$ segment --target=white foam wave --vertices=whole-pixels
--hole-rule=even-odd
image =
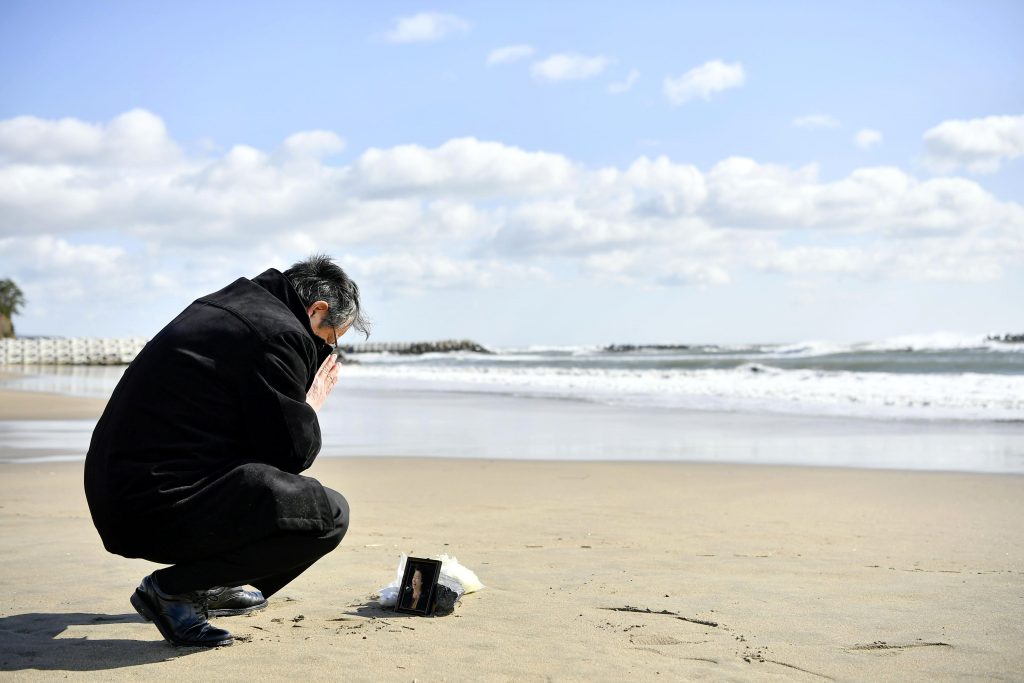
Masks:
[[[864,352],[880,353],[889,352],[931,352],[977,350],[1014,353],[1024,352],[1024,344],[1007,343],[988,339],[988,334],[968,335],[946,332],[924,334],[896,336],[873,341],[847,342],[814,339],[782,344],[730,344],[716,345],[698,344],[690,345],[688,349],[679,349],[673,353],[682,356],[705,357],[709,354],[720,356],[737,356],[764,355],[770,357],[811,357]],[[499,355],[509,355],[521,358],[534,354],[566,354],[572,356],[585,356],[605,353],[606,345],[547,346],[543,345],[520,347],[490,347]],[[619,352],[615,355],[628,356],[632,353],[644,354],[642,350],[634,352]]]
[[[1024,352],[1024,344],[1015,344],[989,340],[986,335],[966,335],[942,332],[927,334],[898,336],[875,341],[848,343],[834,342],[822,340],[811,340],[775,346],[763,345],[757,349],[768,355],[786,357],[809,357],[862,352],[882,353],[887,352],[933,352],[975,350],[982,350],[1000,352]]]
[[[938,332],[929,334],[897,336],[880,341],[866,344],[864,348],[874,351],[898,351],[902,350],[917,351],[938,351],[976,349],[984,349],[996,351],[1024,351],[1024,345],[1012,344],[988,340],[986,335],[964,335],[946,332]]]
[[[859,345],[813,340],[778,346],[762,346],[760,350],[769,355],[785,357],[792,357],[797,356],[802,357],[830,355],[855,351]]]
[[[529,367],[349,366],[344,371],[347,380],[369,387],[382,380],[389,386],[444,390],[471,390],[522,395],[565,397],[605,402],[717,410],[749,410],[871,417],[980,420],[1024,420],[1024,375],[823,372],[815,370],[785,370],[752,363],[729,369],[673,370],[570,367]]]
[[[518,346],[494,346],[488,347],[501,354],[532,354],[561,353],[571,355],[582,355],[594,353],[601,351],[604,347],[601,345],[541,345]]]

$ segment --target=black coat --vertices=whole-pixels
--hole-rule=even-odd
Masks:
[[[185,561],[282,531],[322,532],[333,528],[332,510],[321,485],[314,479],[297,474],[310,466],[322,446],[317,413],[304,400],[321,361],[331,352],[330,346],[311,332],[306,308],[285,276],[273,268],[251,280],[242,277],[222,290],[196,300],[153,338],[124,372],[95,428],[85,464],[85,489],[93,519],[108,551],[170,564]]]

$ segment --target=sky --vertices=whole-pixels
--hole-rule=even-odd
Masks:
[[[470,338],[504,346],[624,343],[720,343],[872,340],[911,335],[1024,332],[1024,10],[1020,2],[700,2],[601,3],[73,2],[0,2],[0,273],[21,285],[28,303],[14,321],[19,335],[151,336],[196,297],[318,251],[330,254],[359,283],[377,341]]]

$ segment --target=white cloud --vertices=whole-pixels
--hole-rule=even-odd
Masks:
[[[716,164],[707,174],[709,198],[703,213],[718,226],[746,229],[844,231],[857,234],[898,235],[902,236],[968,233],[976,228],[997,228],[1024,223],[1024,209],[1013,202],[1001,202],[972,181],[956,178],[939,178],[921,181],[894,167],[877,167],[857,169],[845,178],[829,183],[819,182],[817,166],[811,165],[796,169],[739,158],[730,158]]]
[[[793,126],[810,130],[838,128],[842,125],[838,120],[831,116],[824,114],[809,114],[795,118],[792,122]]]
[[[331,156],[339,153],[345,149],[346,144],[344,140],[334,132],[321,130],[297,132],[287,137],[282,145],[282,150],[289,158],[304,159],[319,159]]]
[[[432,12],[423,12],[410,16],[402,17],[396,20],[394,27],[386,35],[387,40],[394,43],[405,43],[438,41],[455,34],[467,32],[470,28],[470,23],[464,19],[455,15]]]
[[[542,282],[551,279],[546,272],[534,266],[503,262],[495,259],[454,259],[442,253],[418,252],[397,252],[369,257],[350,255],[344,259],[345,266],[355,278],[361,281],[372,282],[378,287],[394,288],[406,292],[417,292],[430,289],[466,289],[487,288],[526,281]]]
[[[178,145],[171,140],[162,119],[145,110],[135,109],[117,116],[105,125],[88,123],[75,119],[46,120],[30,116],[22,116],[0,121],[0,161],[15,159],[35,163],[52,163],[74,161],[95,164],[111,164],[140,166],[173,162],[181,159],[182,153]]]
[[[602,73],[613,61],[609,58],[601,55],[589,56],[572,53],[561,53],[552,55],[543,60],[536,62],[532,65],[531,72],[536,79],[549,82],[556,82],[568,80],[583,80],[594,77]]]
[[[666,253],[662,250],[642,250],[621,250],[595,254],[585,258],[583,262],[583,269],[586,273],[628,285],[642,285],[648,283],[666,286],[695,285],[699,286],[728,284],[731,280],[727,269],[715,263],[702,262],[698,256]]]
[[[622,178],[634,194],[634,205],[637,211],[651,215],[672,216],[694,214],[707,198],[707,187],[704,175],[694,166],[690,165],[672,163],[665,155],[653,160],[642,156],[627,168]]]
[[[58,239],[48,235],[23,238],[12,237],[0,238],[0,253],[9,258],[17,257],[35,265],[40,271],[52,274],[60,270],[64,271],[75,270],[87,272],[96,276],[108,276],[116,272],[122,265],[119,261],[125,256],[125,251],[122,247],[101,245],[75,245],[63,239]]]
[[[709,100],[713,94],[743,85],[745,78],[745,70],[740,62],[728,64],[718,60],[713,60],[692,69],[677,77],[667,76],[663,82],[663,93],[673,106],[679,106],[695,99]]]
[[[513,63],[531,57],[535,51],[531,45],[525,44],[517,44],[496,48],[489,53],[486,60],[487,66]]]
[[[0,257],[11,274],[43,291],[56,263],[65,297],[96,295],[97,306],[129,295],[142,301],[174,286],[192,296],[217,287],[244,267],[251,273],[319,249],[349,254],[363,276],[402,289],[496,285],[517,273],[543,274],[543,269],[642,284],[715,286],[750,271],[856,277],[985,281],[1024,264],[1024,207],[998,199],[969,178],[939,177],[921,180],[895,167],[863,167],[835,180],[822,180],[815,165],[792,167],[732,156],[704,169],[665,157],[641,157],[622,167],[591,167],[562,155],[471,138],[455,138],[434,147],[410,145],[368,149],[344,165],[330,165],[325,157],[344,148],[340,137],[329,131],[296,132],[270,153],[244,145],[198,157],[186,157],[153,113],[132,112],[103,125],[73,120],[13,119],[0,122]],[[109,134],[125,116],[143,122],[141,135]],[[11,129],[29,130],[36,145],[24,145]]]
[[[867,149],[881,144],[883,140],[882,132],[872,129],[865,128],[858,131],[853,138],[854,143],[859,147],[863,149]]]
[[[402,145],[383,150],[372,148],[363,153],[353,167],[353,181],[371,193],[395,193],[399,194],[441,192],[451,195],[510,196],[556,191],[567,186],[574,172],[573,164],[563,156],[544,152],[528,152],[512,146],[468,138],[455,138],[433,149],[417,145]]]
[[[1006,259],[982,245],[943,240],[939,241],[916,241],[913,245],[902,242],[874,244],[869,247],[799,247],[783,250],[773,247],[761,254],[751,265],[757,269],[797,276],[816,275],[838,275],[869,280],[884,278],[923,281],[987,282],[999,279],[1003,275]]]
[[[613,82],[608,85],[608,92],[611,94],[621,94],[630,91],[638,80],[640,76],[640,72],[635,68],[631,70],[623,81]]]
[[[941,172],[950,172],[962,166],[975,173],[991,173],[999,170],[1001,162],[1024,156],[1024,115],[1011,116],[992,116],[967,120],[946,120],[923,134],[926,151],[925,161],[934,170]]]
[[[872,255],[861,247],[807,247],[799,246],[785,250],[774,249],[764,254],[759,254],[754,262],[755,267],[760,269],[791,274],[832,273],[855,274],[874,270],[877,260],[873,262]]]
[[[129,257],[123,247],[95,244],[74,244],[66,240],[48,235],[26,236],[0,237],[0,259],[5,265],[6,275],[14,277],[25,292],[27,303],[24,317],[35,317],[42,320],[55,317],[53,311],[64,305],[75,311],[74,319],[80,318],[86,309],[102,302],[114,300],[126,303],[144,301],[154,296],[154,290],[164,285],[148,276],[159,271],[155,263],[150,274],[139,263]]]

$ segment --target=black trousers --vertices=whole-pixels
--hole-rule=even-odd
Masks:
[[[298,532],[280,533],[228,550],[219,555],[178,564],[154,572],[157,584],[164,593],[179,594],[225,586],[230,587],[248,584],[260,590],[265,597],[270,597],[339,545],[349,526],[349,506],[344,497],[337,491],[324,487],[334,515],[334,529],[322,534]]]

